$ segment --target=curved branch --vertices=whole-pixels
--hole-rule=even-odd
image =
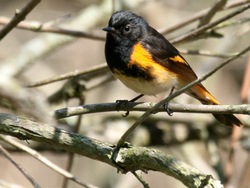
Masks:
[[[198,170],[175,158],[159,150],[141,147],[135,147],[121,148],[118,153],[114,153],[114,146],[110,144],[101,142],[97,140],[62,130],[45,124],[40,124],[25,118],[19,117],[13,115],[0,113],[0,133],[14,136],[20,139],[28,139],[49,144],[50,146],[65,150],[69,152],[77,153],[86,157],[103,162],[115,167],[119,166],[124,173],[131,171],[141,170],[145,171],[150,170],[158,171],[171,176],[181,181],[182,183],[191,188],[199,188],[207,186],[216,187],[222,187],[221,183],[210,175],[203,174]]]

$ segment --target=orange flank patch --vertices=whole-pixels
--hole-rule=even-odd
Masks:
[[[177,55],[178,56],[170,57],[169,59],[175,62],[177,62],[187,64],[187,63],[181,56]]]

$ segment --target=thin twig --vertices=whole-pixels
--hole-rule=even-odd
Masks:
[[[0,144],[0,153],[15,166],[27,179],[35,188],[40,188],[41,186],[34,180],[36,179],[34,179],[22,168],[20,164],[17,163],[11,156],[8,152],[9,151],[5,150]]]
[[[175,39],[171,40],[171,44],[172,42],[173,44],[182,42],[198,36],[204,32],[205,31],[212,28],[217,25],[237,15],[241,13],[250,8],[250,4],[246,4],[248,5],[245,5],[241,8],[237,10],[232,12],[225,16],[215,21],[201,27],[190,32],[180,36],[181,37],[176,37]]]
[[[123,145],[125,141],[132,132],[149,116],[153,113],[155,112],[155,110],[167,103],[174,98],[185,92],[187,90],[196,84],[202,82],[220,69],[237,58],[244,54],[250,50],[250,46],[249,46],[236,55],[228,59],[224,62],[200,78],[188,84],[180,89],[176,91],[172,94],[166,98],[159,102],[153,107],[145,112],[128,130],[124,133],[120,139],[117,144],[118,149],[119,148]]]
[[[203,26],[207,24],[208,24],[215,14],[224,7],[227,2],[227,0],[218,0],[210,9],[205,16],[203,16],[200,20],[200,24],[199,22],[198,28]]]
[[[20,22],[25,19],[25,18],[38,3],[40,3],[41,0],[32,0],[26,4],[25,7],[20,10],[16,10],[15,14],[13,18],[11,20],[0,32],[0,40],[1,40]]]

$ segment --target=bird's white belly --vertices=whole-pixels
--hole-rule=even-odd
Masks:
[[[144,80],[141,78],[131,77],[125,76],[119,73],[115,73],[115,77],[119,79],[124,85],[133,90],[136,92],[141,93],[147,95],[156,95],[160,93],[169,91],[174,87],[178,87],[178,81],[176,76],[174,73],[170,73],[170,74],[165,70],[166,71],[161,71],[155,72],[155,78],[151,80]]]

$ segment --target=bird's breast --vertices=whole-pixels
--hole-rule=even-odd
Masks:
[[[133,47],[130,53],[128,61],[119,60],[121,61],[113,62],[117,65],[112,67],[112,71],[116,78],[117,78],[126,86],[136,92],[141,93],[147,95],[155,95],[169,90],[173,87],[178,87],[178,79],[177,75],[166,67],[159,63],[155,61],[151,54],[139,43],[136,43]]]

